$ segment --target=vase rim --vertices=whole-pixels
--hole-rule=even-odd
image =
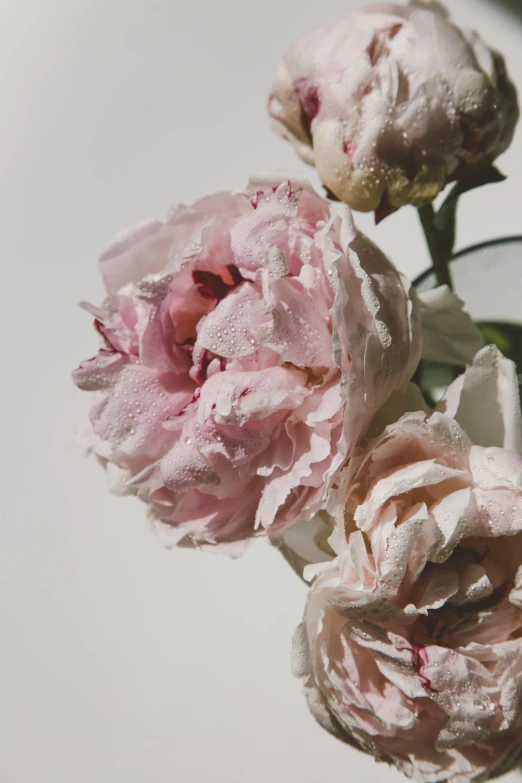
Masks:
[[[452,264],[460,258],[473,252],[479,251],[485,248],[512,242],[522,242],[522,235],[511,235],[481,242],[464,248],[453,255],[450,260],[450,264]],[[417,276],[413,281],[413,286],[417,286],[424,282],[433,272],[433,267],[429,267]]]

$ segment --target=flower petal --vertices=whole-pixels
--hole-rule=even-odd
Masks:
[[[475,444],[483,446],[496,446],[522,453],[522,431],[520,401],[516,368],[513,362],[505,358],[495,346],[490,345],[482,349],[476,356],[471,367],[451,384],[437,408],[453,417],[463,428]]]
[[[420,302],[420,313],[423,337],[422,358],[426,360],[460,366],[465,365],[472,361],[475,355],[484,346],[484,340],[480,331],[464,308],[464,303],[446,286],[440,286],[434,289],[418,294]]]

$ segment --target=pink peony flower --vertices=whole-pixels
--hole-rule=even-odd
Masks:
[[[516,92],[507,75],[502,57],[486,46],[475,32],[454,27],[440,4],[416,2],[406,6],[382,4],[352,13],[305,36],[289,49],[276,75],[268,106],[277,131],[292,142],[303,160],[316,166],[323,183],[332,193],[358,211],[389,210],[410,203],[419,206],[432,201],[449,180],[457,178],[465,168],[493,160],[510,145],[518,115]]]
[[[79,387],[95,393],[87,445],[107,468],[116,493],[136,495],[148,505],[151,520],[163,523],[172,543],[234,547],[269,529],[275,541],[284,527],[312,516],[321,506],[330,482],[383,401],[410,377],[419,359],[417,312],[407,284],[381,252],[354,228],[348,209],[320,198],[306,183],[255,182],[245,194],[222,193],[202,199],[190,207],[176,207],[166,223],[150,222],[133,230],[110,246],[99,262],[109,296],[100,309],[89,307],[104,343],[98,354],[75,370],[74,379]]]
[[[479,353],[472,367],[450,387],[438,411],[407,413],[354,455],[348,468],[343,469],[328,505],[337,527],[329,541],[337,556],[332,562],[309,568],[317,574],[309,594],[304,621],[295,637],[295,672],[305,678],[310,707],[317,720],[332,733],[419,781],[460,783],[483,781],[506,772],[518,762],[522,749],[522,472],[519,399],[515,367],[490,345]]]

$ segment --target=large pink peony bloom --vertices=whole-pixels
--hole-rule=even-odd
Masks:
[[[417,781],[463,783],[486,780],[506,772],[518,762],[522,749],[522,472],[519,405],[515,367],[490,346],[480,352],[472,368],[451,386],[440,410],[430,415],[423,412],[407,413],[352,458],[351,466],[343,471],[329,506],[338,526],[330,541],[338,556],[326,565],[311,567],[317,574],[308,598],[304,622],[295,637],[295,671],[305,678],[310,707],[321,724],[342,739],[394,765]]]
[[[95,393],[87,444],[109,470],[116,492],[136,495],[148,504],[151,518],[167,525],[172,543],[235,546],[270,528],[275,538],[284,527],[312,516],[322,505],[329,483],[382,402],[410,377],[419,358],[418,323],[408,285],[381,252],[354,228],[348,209],[320,198],[306,183],[264,182],[253,185],[247,193],[213,195],[189,207],[177,207],[167,221],[142,224],[112,245],[101,258],[101,270],[109,295],[100,309],[89,308],[105,344],[96,357],[81,364],[73,376],[79,387]]]
[[[407,6],[380,4],[351,14],[306,35],[289,49],[276,75],[268,106],[277,131],[292,142],[303,159],[316,166],[324,184],[340,199],[359,211],[388,210],[409,203],[419,206],[431,202],[448,181],[457,177],[467,167],[493,160],[509,146],[518,116],[516,90],[507,77],[502,57],[485,45],[475,32],[454,27],[440,5],[415,2]]]

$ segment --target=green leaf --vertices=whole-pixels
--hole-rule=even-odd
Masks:
[[[505,356],[515,362],[518,373],[522,374],[522,325],[508,322],[494,321],[489,322],[478,322],[477,325],[481,331],[487,343],[496,345]]]
[[[480,330],[487,344],[491,344],[496,345],[503,354],[507,357],[511,356],[512,348],[512,342],[509,336],[496,324],[489,324],[485,323],[479,325]]]
[[[455,367],[442,363],[431,361],[421,360],[415,380],[419,385],[428,404],[434,406],[439,402],[447,388],[451,384],[455,377]]]

